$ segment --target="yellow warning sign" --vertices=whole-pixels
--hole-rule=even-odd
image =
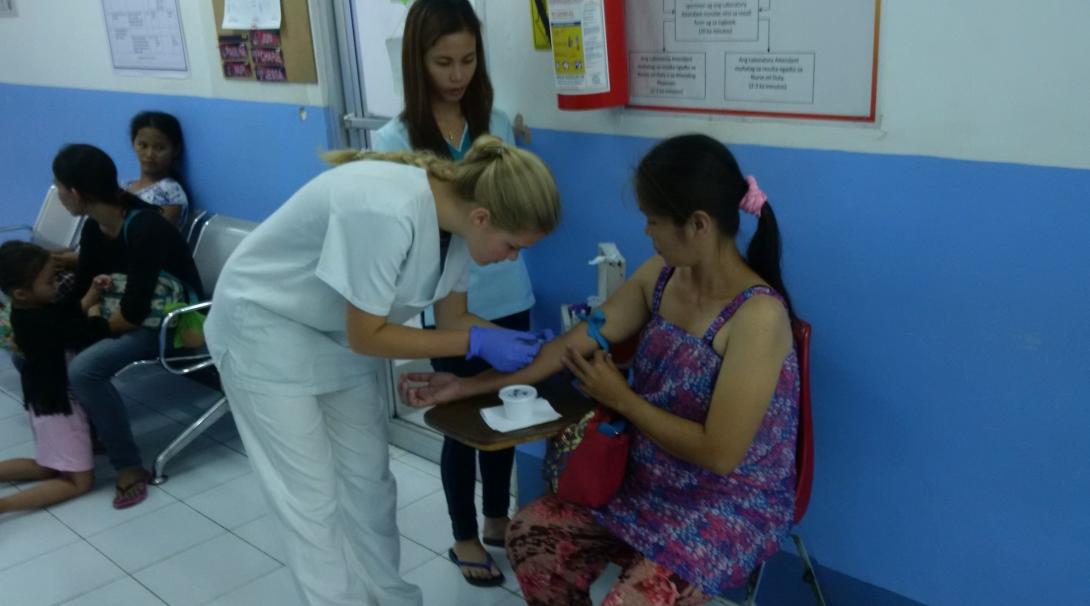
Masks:
[[[585,59],[583,47],[583,30],[581,24],[552,24],[553,51],[556,75],[561,76],[581,76],[585,74]]]

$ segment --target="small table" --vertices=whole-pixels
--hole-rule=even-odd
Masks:
[[[491,451],[509,448],[524,443],[552,437],[569,425],[575,423],[594,407],[595,403],[583,395],[571,385],[571,378],[566,372],[546,380],[536,386],[540,397],[547,399],[556,411],[561,414],[561,419],[509,432],[497,432],[488,427],[480,413],[481,409],[502,404],[497,394],[493,393],[470,397],[433,407],[425,413],[424,420],[428,426],[454,439],[478,450]]]

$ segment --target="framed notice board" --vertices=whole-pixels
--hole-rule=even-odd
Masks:
[[[224,12],[224,0],[212,0],[220,54],[225,76],[231,79],[251,79],[300,83],[318,83],[309,13],[308,0],[282,0],[281,5],[281,26],[279,30],[225,30],[221,28]]]
[[[629,77],[629,107],[658,111],[742,115],[806,119],[871,122],[876,120],[877,77],[881,0],[628,0],[625,6]]]

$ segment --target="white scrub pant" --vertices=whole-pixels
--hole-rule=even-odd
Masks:
[[[372,374],[363,385],[338,392],[311,396],[275,396],[239,389],[232,380],[231,365],[237,362],[228,355],[220,366],[221,380],[248,456],[283,531],[287,563],[307,606],[421,606],[423,597],[418,587],[403,580],[399,573],[400,539],[396,523],[396,483],[389,469],[388,422],[382,394],[378,393],[377,375]]]

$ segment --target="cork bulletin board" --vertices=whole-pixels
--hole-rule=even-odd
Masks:
[[[318,83],[309,13],[308,0],[281,0],[281,28],[277,30],[225,30],[221,28],[224,11],[224,0],[212,0],[217,34],[217,41],[226,78],[237,80],[280,81],[298,83]],[[261,65],[276,66],[266,68]]]

